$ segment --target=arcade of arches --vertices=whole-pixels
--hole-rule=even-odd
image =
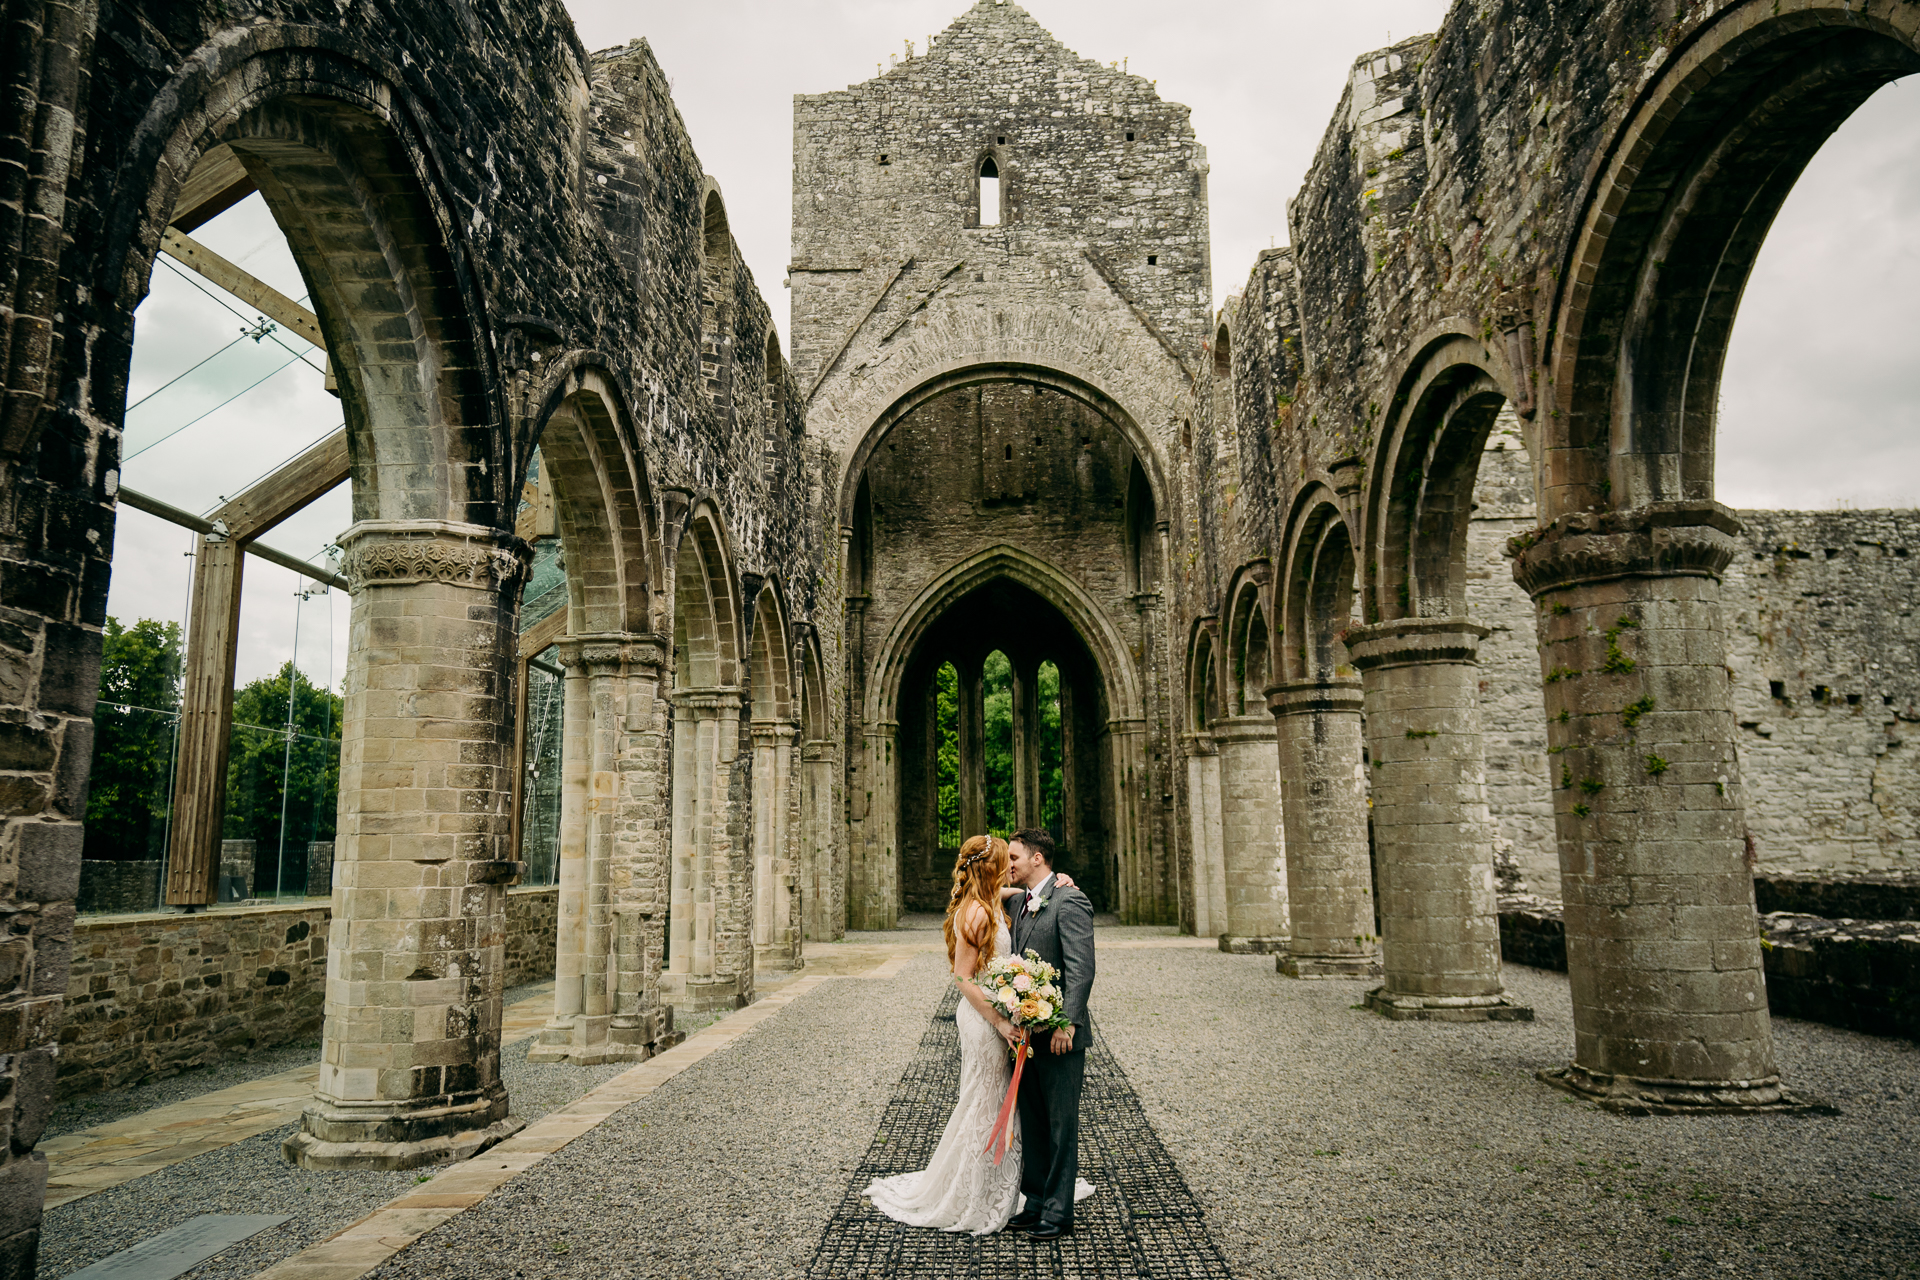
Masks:
[[[320,1079],[287,1156],[311,1167],[403,1168],[472,1154],[518,1130],[500,1068],[508,900],[536,825],[556,868],[555,994],[533,1061],[638,1062],[676,1044],[686,1019],[753,1003],[757,977],[804,971],[810,948],[942,907],[956,844],[985,827],[1047,826],[1100,912],[1274,957],[1272,980],[1367,979],[1367,1005],[1394,1020],[1511,1022],[1533,1017],[1503,978],[1498,892],[1518,882],[1562,899],[1574,1029],[1556,1085],[1623,1111],[1768,1113],[1803,1106],[1776,1064],[1753,896],[1752,835],[1811,791],[1869,795],[1876,817],[1795,844],[1796,866],[1910,867],[1920,784],[1893,731],[1920,703],[1901,622],[1854,617],[1845,672],[1828,678],[1811,641],[1794,679],[1825,691],[1794,711],[1767,645],[1786,572],[1814,573],[1854,604],[1916,590],[1899,512],[1802,571],[1764,532],[1798,517],[1731,511],[1713,498],[1717,382],[1744,279],[1791,184],[1822,141],[1877,87],[1920,69],[1920,6],[1888,0],[1455,4],[1443,28],[1360,60],[1276,250],[1213,312],[1204,147],[1149,80],[1079,59],[1006,0],[980,0],[916,58],[848,90],[796,98],[789,354],[645,42],[587,55],[557,0],[474,10],[433,4],[198,6],[25,2],[40,59],[8,69],[16,181],[8,222],[0,569],[6,890],[17,981],[0,993],[0,1069],[20,1116],[45,1115],[68,1001],[75,894],[135,314],[162,246],[206,200],[259,191],[299,261],[340,392],[345,436],[279,473],[281,514],[329,484],[351,484],[354,525],[339,535],[353,606]],[[197,912],[213,901],[232,669],[212,646],[187,688],[179,825],[168,853],[167,907]],[[1,1274],[31,1275],[45,1169],[18,1119],[0,1197]],[[268,519],[206,544],[235,563]],[[529,788],[528,752],[550,752],[558,784]],[[221,598],[195,603],[217,639]]]

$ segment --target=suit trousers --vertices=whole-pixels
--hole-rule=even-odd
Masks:
[[[1050,1052],[1043,1037],[1027,1064],[1017,1102],[1021,1121],[1023,1154],[1022,1187],[1029,1209],[1038,1208],[1042,1220],[1067,1226],[1073,1222],[1079,1155],[1079,1113],[1083,1086],[1088,1028],[1077,1027],[1075,1049],[1059,1056]]]

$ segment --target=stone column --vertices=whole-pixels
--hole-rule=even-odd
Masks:
[[[1015,828],[1041,826],[1039,781],[1038,684],[1039,660],[1023,653],[1012,664],[1012,759],[1015,789]]]
[[[1362,673],[1367,738],[1371,758],[1374,844],[1378,865],[1384,984],[1368,996],[1368,1006],[1391,1018],[1452,1021],[1531,1020],[1532,1010],[1514,1005],[1504,993],[1490,817],[1486,800],[1485,757],[1479,717],[1477,647],[1490,629],[1458,617],[1398,620],[1349,630],[1346,642],[1350,660]]]
[[[987,830],[986,784],[984,754],[985,726],[983,669],[979,658],[954,661],[957,677],[957,696],[956,700],[959,765],[959,804],[962,841]]]
[[[849,927],[864,930],[889,930],[896,927],[900,902],[898,836],[899,809],[897,796],[898,764],[896,754],[897,720],[867,723],[863,742],[866,762],[862,775],[866,785],[854,798],[856,811],[864,810],[865,815],[855,848],[859,856],[850,859],[848,894]]]
[[[565,672],[566,713],[562,768],[563,778],[555,1012],[529,1054],[529,1060],[593,1063],[644,1058],[649,1050],[630,1036],[618,1044],[612,1034],[619,966],[613,891],[616,836],[622,804],[620,781],[624,759],[638,747],[629,737],[628,659],[635,656],[626,636],[569,637],[556,647]]]
[[[525,548],[509,535],[480,526],[434,521],[366,521],[341,536],[353,596],[322,1063],[315,1097],[285,1149],[288,1158],[308,1168],[405,1168],[469,1156],[517,1130],[499,1074],[506,887],[523,868],[507,855],[512,787],[511,663]]]
[[[622,698],[625,706],[619,720],[610,863],[614,965],[608,1056],[638,1061],[679,1043],[685,1036],[672,1028],[673,1008],[662,1000],[661,984],[667,929],[670,768],[666,750],[668,703],[659,694],[669,649],[662,637],[650,633],[605,638],[618,644],[624,671]]]
[[[727,767],[735,756],[741,695],[733,688],[677,689],[673,696],[675,723],[674,762],[675,772],[672,871],[669,907],[669,965],[662,979],[663,993],[681,1012],[695,1013],[736,1007],[741,991],[741,974],[723,973],[717,960],[717,927],[725,869],[718,864],[728,787]]]
[[[798,969],[800,960],[793,914],[794,867],[789,845],[790,829],[787,812],[791,796],[791,763],[795,726],[777,721],[755,721],[751,730],[753,745],[753,950],[756,967],[780,970]]]
[[[1264,691],[1277,724],[1291,932],[1287,953],[1276,960],[1279,972],[1295,978],[1350,978],[1379,976],[1380,968],[1374,926],[1367,824],[1367,786],[1362,755],[1362,694],[1357,680],[1338,679],[1277,684]]]
[[[1744,861],[1745,829],[1720,599],[1720,576],[1735,550],[1735,513],[1716,503],[1671,503],[1624,511],[1574,513],[1509,543],[1516,579],[1536,601],[1575,1025],[1575,1060],[1547,1079],[1617,1110],[1671,1113],[1767,1110],[1799,1106],[1780,1082],[1773,1051],[1750,871]]]
[[[1162,895],[1163,884],[1154,867],[1148,810],[1152,780],[1148,767],[1148,734],[1146,720],[1113,718],[1107,722],[1107,762],[1110,769],[1113,820],[1110,838],[1120,880],[1118,896],[1121,916],[1125,923],[1159,923],[1168,916],[1168,904]],[[1177,923],[1177,901],[1173,915]]]
[[[833,918],[834,878],[833,837],[834,828],[833,787],[836,745],[831,739],[815,739],[802,743],[801,889],[804,938],[831,941],[843,936],[843,927]]]
[[[1222,950],[1243,954],[1271,954],[1286,951],[1289,935],[1286,858],[1280,799],[1279,758],[1274,721],[1269,715],[1228,717],[1215,722],[1213,735],[1219,752],[1224,918],[1217,932]]]
[[[1226,908],[1225,873],[1221,803],[1221,763],[1215,738],[1209,733],[1187,733],[1182,738],[1188,760],[1189,810],[1192,846],[1191,880],[1194,903],[1194,926],[1196,937],[1216,936],[1225,929]]]

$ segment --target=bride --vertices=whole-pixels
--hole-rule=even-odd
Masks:
[[[927,1169],[876,1180],[863,1193],[882,1214],[908,1225],[981,1235],[1000,1231],[1021,1205],[1021,1142],[1017,1112],[1012,1118],[1013,1134],[1009,1150],[999,1165],[984,1151],[1011,1079],[1010,1045],[1019,1042],[1020,1030],[993,1005],[975,978],[991,959],[1011,950],[1010,928],[1001,899],[1009,891],[1007,843],[989,835],[968,838],[958,851],[944,930],[951,967],[964,998],[955,1015],[962,1056],[959,1097]],[[1093,1189],[1082,1182],[1075,1198],[1084,1198]]]

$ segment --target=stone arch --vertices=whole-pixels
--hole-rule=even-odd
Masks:
[[[1745,0],[1713,16],[1646,85],[1619,130],[1597,156],[1554,303],[1549,371],[1559,414],[1546,422],[1542,522],[1590,508],[1641,508],[1653,503],[1711,503],[1719,379],[1741,292],[1772,220],[1808,162],[1826,139],[1866,98],[1889,81],[1920,70],[1920,46],[1908,15],[1904,28],[1844,0],[1811,0],[1786,12],[1768,0]]]
[[[941,316],[938,324],[915,325],[887,341],[884,355],[853,345],[840,360],[859,363],[859,376],[822,379],[806,400],[808,431],[838,452],[843,466],[835,492],[842,525],[847,524],[853,496],[879,438],[913,406],[954,387],[993,381],[1029,381],[1084,400],[1111,419],[1139,458],[1158,509],[1166,511],[1169,489],[1163,436],[1180,417],[1191,378],[1168,351],[1132,325],[1131,314],[1107,319],[1100,309],[1024,306],[1016,319],[1003,313],[973,310]],[[1106,287],[1089,266],[1090,286]]]
[[[1220,695],[1215,640],[1217,621],[1212,615],[1202,615],[1194,620],[1188,645],[1186,709],[1189,733],[1198,734],[1205,733],[1214,721],[1225,713]]]
[[[687,516],[676,545],[673,608],[676,685],[701,689],[738,689],[741,672],[741,620],[744,614],[737,570],[725,524],[710,499],[696,502]]]
[[[508,525],[511,468],[502,426],[508,419],[497,369],[480,330],[488,308],[463,235],[437,179],[442,167],[414,120],[417,111],[403,77],[368,51],[302,43],[301,28],[263,28],[189,58],[135,129],[120,183],[110,198],[92,282],[98,295],[114,298],[121,320],[115,338],[99,352],[107,379],[102,409],[119,416],[131,350],[133,309],[143,297],[176,199],[199,157],[225,141],[263,194],[308,284],[339,384],[352,459],[354,517],[358,522],[433,518],[497,530]]]
[[[673,605],[673,711],[668,930],[663,996],[678,1009],[693,1013],[733,1007],[751,1000],[753,963],[750,932],[751,893],[736,892],[746,878],[747,856],[737,845],[732,784],[741,743],[741,593],[725,525],[711,500],[693,502],[676,548]]]
[[[1369,622],[1464,615],[1467,542],[1474,484],[1485,442],[1501,409],[1508,403],[1512,373],[1464,322],[1450,322],[1429,332],[1399,380],[1390,406],[1388,431],[1371,456],[1364,521],[1363,614]]]
[[[1265,716],[1264,691],[1272,682],[1272,645],[1265,583],[1271,579],[1271,564],[1263,559],[1242,567],[1230,582],[1227,598],[1229,603],[1226,651],[1230,674],[1226,696],[1226,713],[1235,716]]]
[[[800,964],[801,913],[796,870],[794,764],[797,732],[791,666],[793,648],[780,581],[771,578],[761,586],[753,601],[748,684],[752,761],[752,945],[756,967],[786,969]]]
[[[1356,562],[1347,519],[1332,490],[1320,483],[1308,486],[1292,503],[1280,589],[1281,633],[1284,638],[1276,673],[1290,681],[1327,680],[1346,674],[1347,658],[1343,634],[1352,620]]]
[[[252,27],[188,55],[126,135],[77,286],[106,312],[91,355],[93,411],[111,422],[123,419],[134,316],[183,187],[204,155],[226,143],[263,197],[301,270],[332,361],[345,420],[355,525],[340,537],[353,594],[334,879],[346,903],[370,896],[384,903],[377,930],[345,917],[329,939],[330,972],[411,974],[407,995],[382,984],[338,984],[327,991],[323,1058],[314,1099],[285,1150],[298,1163],[325,1167],[380,1158],[395,1168],[469,1154],[515,1130],[498,1064],[505,887],[517,868],[510,853],[514,602],[524,571],[524,548],[508,533],[514,489],[506,394],[484,327],[489,306],[410,83],[417,82],[355,43],[294,25]],[[379,1028],[400,1013],[420,1018],[418,1039],[384,1039]],[[225,745],[190,752],[201,768],[223,779]],[[459,995],[424,995],[451,976]]]
[[[865,711],[870,722],[893,719],[908,656],[915,652],[930,626],[958,599],[999,577],[1019,583],[1058,609],[1081,636],[1100,672],[1110,720],[1137,718],[1143,714],[1138,675],[1123,637],[1078,583],[1069,575],[1019,547],[1003,545],[973,554],[930,580],[878,645]]]
[[[717,183],[709,177],[702,184],[700,232],[701,256],[700,282],[702,383],[712,401],[731,415],[734,409],[734,347],[736,254],[722,194]]]
[[[1059,368],[1020,362],[960,363],[904,390],[877,415],[853,451],[841,485],[840,504],[843,524],[852,525],[857,493],[872,454],[893,427],[921,406],[955,390],[991,383],[1015,383],[1054,391],[1080,402],[1109,420],[1123,435],[1141,466],[1155,509],[1165,509],[1160,497],[1165,493],[1152,441],[1124,406],[1097,386]]]
[[[653,632],[655,620],[654,584],[664,581],[654,499],[623,387],[602,352],[574,352],[552,363],[535,401],[534,426],[521,461],[521,475],[537,445],[554,482],[562,538],[568,549],[569,635]]]

